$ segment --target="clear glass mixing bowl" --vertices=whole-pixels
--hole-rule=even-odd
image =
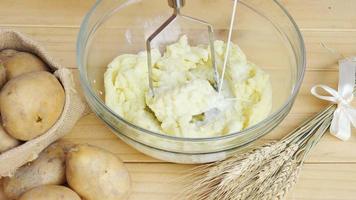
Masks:
[[[139,127],[127,121],[113,112],[104,102],[103,75],[109,63],[118,55],[128,53],[137,53],[145,48],[145,39],[150,34],[173,13],[166,0],[99,0],[87,14],[80,28],[77,45],[77,57],[81,82],[86,98],[92,109],[113,131],[120,138],[140,151],[153,157],[171,162],[184,163],[202,163],[220,160],[242,149],[252,142],[269,132],[283,120],[290,110],[301,84],[305,69],[305,51],[302,36],[297,26],[289,14],[277,0],[244,0],[239,3],[232,37],[232,41],[240,46],[250,60],[268,72],[271,79],[273,91],[273,104],[271,114],[263,121],[242,131],[219,137],[205,138],[181,138],[159,134]],[[209,22],[214,26],[215,38],[226,41],[233,2],[229,0],[186,0],[186,5],[182,8],[183,13]],[[189,23],[178,21],[164,37],[175,40],[184,33],[197,44],[206,42],[207,33],[206,28]]]

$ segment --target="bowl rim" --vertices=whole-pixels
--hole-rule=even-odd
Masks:
[[[88,95],[98,104],[113,117],[124,123],[130,127],[155,137],[176,141],[195,142],[214,141],[228,139],[233,138],[237,136],[243,136],[259,128],[264,124],[272,122],[276,118],[286,109],[290,106],[290,103],[293,103],[299,91],[303,81],[305,73],[306,67],[306,53],[304,41],[303,37],[299,28],[297,24],[284,6],[277,0],[272,0],[282,11],[287,17],[291,23],[297,36],[299,42],[301,54],[301,60],[300,66],[301,72],[299,76],[297,74],[297,78],[291,93],[288,97],[284,104],[275,111],[269,114],[269,116],[257,123],[241,131],[235,132],[228,134],[220,136],[208,137],[202,137],[192,138],[182,137],[167,135],[159,133],[143,128],[132,123],[126,120],[117,114],[104,103],[96,94],[89,85],[89,83],[86,77],[86,69],[83,65],[81,58],[84,53],[81,46],[86,47],[88,39],[92,33],[95,28],[93,28],[86,39],[86,32],[90,17],[92,16],[96,9],[100,4],[104,0],[97,0],[93,6],[85,16],[82,23],[81,22],[79,33],[77,37],[76,54],[77,58],[76,58],[80,76],[80,83],[84,90],[85,97],[88,99]],[[102,23],[105,18],[110,16],[119,9],[115,9],[100,20],[94,26],[98,26]],[[240,3],[250,8],[252,8],[242,0],[238,3]],[[95,112],[95,114],[99,114]]]

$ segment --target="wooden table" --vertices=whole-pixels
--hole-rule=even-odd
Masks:
[[[281,0],[282,4],[287,8],[302,30],[307,50],[307,71],[303,85],[292,111],[284,122],[272,133],[264,138],[271,139],[278,139],[314,113],[322,109],[326,104],[311,96],[309,92],[312,85],[319,83],[336,86],[338,74],[337,67],[337,57],[329,52],[322,44],[327,46],[346,56],[356,55],[356,0]],[[0,0],[0,26],[17,30],[26,33],[43,44],[48,50],[55,57],[64,65],[76,71],[75,52],[76,37],[83,16],[93,4],[95,0],[68,0],[54,1],[32,0]],[[147,156],[135,150],[124,143],[111,133],[109,129],[93,114],[89,114],[81,119],[72,131],[65,138],[78,143],[88,143],[100,146],[113,152],[123,159],[132,176],[133,184],[133,193],[130,199],[161,200],[171,199],[173,195],[179,191],[182,185],[171,181],[193,166],[167,163]],[[326,200],[349,199],[356,199],[356,133],[348,142],[342,142],[328,135],[324,137],[308,159],[297,185],[294,190],[289,193],[288,199]]]

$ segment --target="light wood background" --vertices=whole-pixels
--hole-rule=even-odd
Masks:
[[[320,83],[336,87],[338,74],[337,69],[337,57],[324,48],[322,43],[346,56],[356,55],[356,0],[281,0],[282,4],[287,8],[302,30],[307,50],[307,71],[301,91],[291,112],[284,122],[272,133],[266,136],[267,139],[276,139],[281,137],[304,120],[327,105],[308,94],[311,86]],[[11,28],[25,33],[42,43],[53,56],[57,58],[60,63],[73,69],[76,74],[75,50],[76,38],[82,18],[93,4],[95,0],[63,0],[59,1],[33,0],[0,0],[0,26],[4,28]],[[77,143],[88,143],[100,146],[113,152],[123,159],[132,176],[133,184],[133,193],[130,199],[135,200],[170,200],[180,189],[183,185],[171,182],[193,166],[173,164],[151,158],[136,151],[115,137],[93,113],[80,120],[73,130],[65,137]],[[342,142],[328,135],[322,139],[307,161],[298,183],[294,190],[289,193],[288,200],[356,200],[356,133],[350,140],[346,142]],[[3,199],[0,191],[0,200]]]

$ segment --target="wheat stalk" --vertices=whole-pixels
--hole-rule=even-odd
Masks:
[[[301,166],[304,161],[306,156],[317,143],[326,131],[329,126],[336,107],[334,104],[322,111],[293,131],[287,136],[278,142],[269,144],[252,150],[244,154],[231,157],[223,161],[201,166],[195,169],[190,173],[194,175],[193,183],[185,190],[184,195],[185,199],[196,200],[260,200],[283,199],[290,188],[296,183]]]

